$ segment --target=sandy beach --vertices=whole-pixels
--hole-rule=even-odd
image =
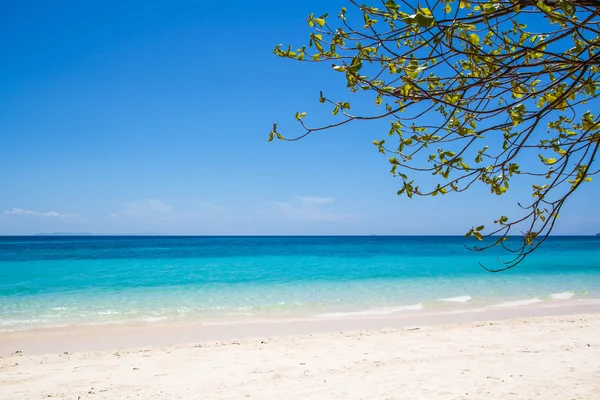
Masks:
[[[442,325],[281,336],[130,349],[32,354],[19,351],[0,359],[0,399],[236,399],[550,399],[600,399],[600,313],[578,315],[534,317]]]

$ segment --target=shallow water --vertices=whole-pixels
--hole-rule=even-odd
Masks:
[[[498,249],[475,254],[464,247],[474,243],[462,237],[5,237],[0,239],[0,330],[26,329],[35,327],[192,319],[203,322],[268,319],[370,316],[477,308],[516,307],[526,305],[600,298],[600,237],[552,237],[535,253],[514,269],[496,274],[484,271],[477,262],[499,268],[497,257],[502,255]]]

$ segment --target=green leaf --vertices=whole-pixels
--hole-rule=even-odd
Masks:
[[[477,47],[480,43],[480,38],[477,34],[473,33],[471,33],[468,38],[469,42],[474,45],[477,45]]]
[[[555,164],[557,162],[556,158],[545,158],[540,154],[538,155],[540,159],[544,164],[549,165]]]
[[[431,28],[435,23],[434,17],[433,17],[428,9],[420,9],[416,13],[406,17],[404,19],[405,22],[411,24],[415,24],[425,28]]]
[[[385,6],[390,10],[396,12],[394,11],[398,11],[399,7],[395,2],[394,0],[388,0],[387,2],[386,0]]]
[[[357,73],[362,67],[362,59],[358,57],[354,57],[352,60],[351,64],[347,67],[347,71],[354,72],[352,73]]]
[[[274,123],[273,126],[272,130],[269,135],[268,142],[271,142],[274,138],[274,137],[276,133],[279,139],[279,133],[277,133],[277,123]]]
[[[538,1],[536,5],[539,8],[543,11],[548,14],[552,13],[552,9],[550,6],[546,5],[544,1]]]
[[[325,19],[319,18],[313,18],[313,21],[319,25],[321,27],[323,27],[324,26],[326,22]]]
[[[426,15],[423,13],[417,13],[417,19],[416,17],[417,24],[421,26],[422,27],[428,28],[433,26],[435,22],[434,17],[431,15]]]

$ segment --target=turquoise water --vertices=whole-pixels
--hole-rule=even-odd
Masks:
[[[461,237],[2,237],[0,241],[0,331],[50,326],[189,320],[211,323],[272,318],[312,318],[380,315],[509,306],[600,298],[600,237],[552,237],[532,256],[512,270],[497,274],[484,271],[477,263],[498,267],[499,249],[477,254],[464,248],[473,242]]]

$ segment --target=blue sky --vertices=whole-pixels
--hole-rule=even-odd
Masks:
[[[319,109],[318,90],[343,97],[345,89],[341,77],[327,65],[301,64],[275,57],[271,52],[276,43],[302,45],[310,32],[304,20],[310,12],[335,14],[343,1],[270,2],[138,1],[5,2],[0,13],[0,87],[0,234],[26,234],[57,231],[128,234],[146,233],[189,234],[457,234],[516,210],[515,202],[530,194],[515,192],[499,198],[480,187],[461,195],[411,200],[396,195],[400,182],[388,173],[389,163],[374,147],[371,141],[385,137],[386,124],[358,124],[314,135],[296,143],[266,142],[267,134],[276,120],[287,134],[300,133],[293,121],[294,112]],[[595,182],[584,187],[565,208],[554,233],[585,234],[600,232],[600,218],[595,211],[600,192]]]

